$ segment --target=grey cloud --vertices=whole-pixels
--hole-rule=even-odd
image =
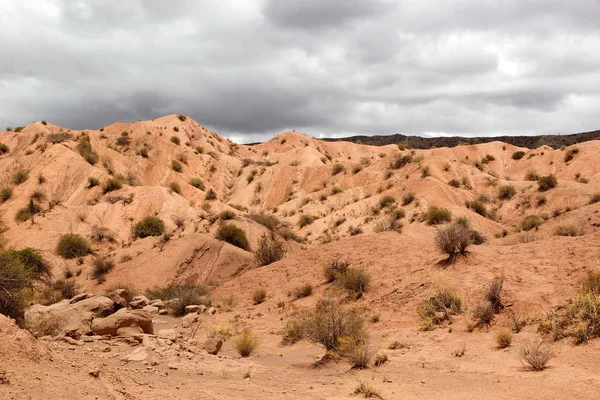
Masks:
[[[167,113],[185,113],[213,130],[240,141],[264,140],[284,130],[293,129],[317,136],[402,133],[422,134],[426,133],[476,135],[569,132],[597,129],[597,88],[600,84],[600,4],[595,0],[582,0],[572,4],[556,0],[511,0],[499,1],[455,0],[327,0],[227,0],[215,1],[109,0],[57,0],[24,2],[8,0],[0,3],[0,126],[15,126],[42,119],[76,129],[94,128],[119,120],[151,119]]]

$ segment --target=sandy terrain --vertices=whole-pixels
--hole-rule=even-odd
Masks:
[[[248,358],[239,358],[229,338],[216,357],[185,344],[193,333],[177,317],[154,316],[155,329],[175,328],[181,335],[172,344],[157,343],[155,338],[138,345],[117,338],[74,343],[36,339],[0,315],[0,383],[0,399],[161,399],[167,396],[180,399],[350,399],[359,376],[373,383],[385,399],[477,399],[484,397],[503,399],[599,398],[600,380],[597,371],[600,343],[597,339],[576,347],[569,338],[551,344],[556,354],[545,371],[532,372],[521,363],[517,350],[523,340],[543,337],[536,330],[540,320],[550,308],[566,304],[576,295],[577,279],[598,268],[600,249],[600,203],[590,204],[590,198],[600,191],[600,141],[578,144],[572,160],[565,162],[566,150],[516,148],[499,142],[428,150],[402,150],[395,146],[378,147],[342,142],[324,142],[292,131],[255,146],[235,145],[188,118],[171,115],[156,120],[113,124],[98,130],[76,131],[36,121],[19,132],[0,132],[0,140],[10,151],[0,156],[0,187],[13,186],[12,197],[0,205],[6,247],[38,247],[52,265],[55,278],[62,278],[66,270],[80,273],[71,279],[83,290],[99,294],[120,283],[142,290],[177,282],[214,285],[211,296],[216,303],[233,298],[233,306],[202,317],[195,337],[205,339],[214,328],[228,327],[236,334],[249,327],[260,337],[260,348]],[[363,267],[372,277],[371,289],[356,301],[344,300],[380,315],[379,321],[367,323],[371,346],[388,354],[387,364],[356,371],[346,359],[317,369],[312,364],[323,356],[324,349],[304,340],[291,346],[281,346],[281,331],[295,308],[311,307],[324,296],[345,297],[334,285],[323,282],[322,267],[332,257],[348,258],[352,266]],[[271,212],[305,241],[285,240],[286,258],[256,269],[252,253],[215,239],[220,211],[234,211],[234,224],[245,230],[253,251],[268,229],[249,218],[249,213]],[[464,216],[488,239],[450,266],[444,266],[445,255],[434,244],[438,227],[421,222],[421,214],[431,205],[448,208],[454,218]],[[71,232],[88,237],[96,227],[105,227],[115,236],[114,242],[91,242],[96,255],[109,257],[117,263],[101,285],[90,277],[92,256],[82,262],[61,259],[54,251],[60,235]],[[432,282],[442,279],[454,283],[468,309],[451,324],[429,331],[419,331],[418,305],[433,293]],[[489,327],[469,331],[469,313],[483,300],[483,291],[494,277],[504,278],[504,309]],[[133,240],[130,227],[148,214],[160,217],[171,235],[167,242],[155,237]],[[385,211],[373,211],[384,196],[392,196],[405,213],[400,234],[377,229],[388,217]],[[508,349],[496,349],[495,332],[509,326],[512,313],[531,320]],[[13,216],[28,203],[33,191],[43,191],[42,212],[26,222],[17,222]],[[87,134],[99,161],[92,166],[79,155],[77,137]],[[536,182],[525,179],[530,170],[540,175],[555,174],[558,187],[541,193]],[[88,188],[88,178],[97,177],[102,184],[112,176],[121,176],[123,188],[106,194],[101,187]],[[545,221],[536,229],[522,233],[520,223],[528,215],[538,215]],[[294,300],[288,294],[305,282],[315,287],[310,297]],[[582,237],[555,236],[555,228],[569,225],[583,229]],[[397,155],[411,155],[413,161],[386,176],[391,162]],[[480,216],[464,203],[480,198],[491,217]],[[261,286],[268,291],[267,301],[255,306],[251,293]],[[512,199],[498,200],[498,189],[511,184],[517,191]],[[55,144],[45,143],[58,132],[69,132],[73,138]],[[142,347],[149,354],[143,361],[128,361],[127,357]],[[28,170],[28,180],[17,185],[11,181],[18,170]],[[300,215],[318,216],[312,224],[299,228]],[[203,179],[204,191],[189,185],[190,178]],[[402,207],[402,198],[412,192],[416,200]],[[406,347],[391,351],[387,347],[395,339]],[[182,160],[182,172],[173,171],[172,160]],[[210,188],[216,192],[217,200],[204,199]],[[169,188],[171,182],[179,183],[181,194]],[[517,150],[525,153],[521,160],[512,159]],[[332,174],[336,164],[344,166],[340,173]],[[447,184],[452,178],[460,182],[457,188]],[[127,144],[117,141],[127,131]],[[140,151],[148,148],[147,159]]]

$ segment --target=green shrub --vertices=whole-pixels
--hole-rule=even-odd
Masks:
[[[512,154],[512,159],[514,160],[518,160],[522,159],[525,155],[526,153],[523,151],[517,151]]]
[[[508,200],[513,198],[516,194],[516,189],[511,185],[503,185],[499,187],[498,192],[498,198],[502,200]]]
[[[392,196],[388,196],[390,195],[386,196],[383,196],[379,201],[379,207],[383,209],[384,208],[389,206],[395,203],[396,199]]]
[[[299,219],[298,224],[300,228],[304,228],[302,227],[312,224],[317,218],[317,217],[312,215],[304,214]]]
[[[132,235],[134,239],[139,238],[154,237],[159,236],[163,234],[165,230],[164,222],[160,218],[153,216],[147,216],[135,224],[132,229]]]
[[[13,184],[18,185],[24,183],[29,177],[29,172],[25,170],[21,170],[17,171],[13,174],[12,179]]]
[[[531,170],[527,172],[525,176],[525,180],[530,181],[536,181],[540,178],[539,174],[535,171],[533,170]]]
[[[177,145],[180,145],[180,141],[179,137],[174,135],[170,139],[171,142]]]
[[[8,186],[5,186],[0,189],[0,204],[1,204],[9,200],[12,196],[13,191],[12,187]]]
[[[116,178],[109,178],[104,184],[102,189],[104,194],[121,189],[122,188],[122,184],[120,180]]]
[[[71,233],[60,236],[59,240],[56,247],[56,253],[60,256],[66,259],[71,259],[79,257],[83,257],[92,252],[92,250],[87,240],[80,235]]]
[[[96,279],[100,284],[104,280],[104,276],[113,269],[115,265],[112,260],[106,258],[96,257],[92,263],[92,278]]]
[[[185,115],[181,114],[179,116],[178,114],[178,119],[183,122],[184,121],[186,121],[187,117]]]
[[[202,179],[198,178],[190,178],[189,183],[192,186],[202,191],[206,190],[205,189],[205,185]]]
[[[555,176],[551,174],[551,175],[539,177],[538,182],[538,190],[543,192],[551,189],[556,187],[558,182]]]
[[[176,182],[170,182],[168,186],[171,191],[180,195],[181,195],[182,191],[180,185]]]
[[[221,225],[218,229],[216,233],[216,239],[224,241],[242,249],[250,252],[250,245],[245,232],[240,228],[230,223],[226,223]]]
[[[364,269],[360,268],[354,268],[350,267],[338,278],[338,282],[347,290],[351,297],[357,299],[361,297],[369,288],[371,280],[370,276]]]
[[[98,155],[93,151],[90,140],[89,136],[85,135],[80,138],[78,143],[77,148],[80,154],[89,164],[93,165],[98,162]]]
[[[0,143],[0,155],[1,155],[5,154],[9,152],[9,148],[6,144],[2,143]]]
[[[521,223],[521,227],[524,231],[528,231],[538,227],[540,225],[545,221],[540,217],[536,215],[530,215],[526,217],[525,217]]]
[[[450,210],[442,208],[435,206],[429,206],[426,212],[423,213],[423,219],[430,225],[435,225],[451,221],[452,216]]]
[[[41,207],[39,206],[31,200],[30,199],[28,206],[22,208],[18,210],[15,216],[15,220],[18,222],[23,222],[28,220],[41,211]]]
[[[100,182],[97,178],[93,177],[89,177],[88,180],[88,188],[92,188],[100,185]]]
[[[264,233],[259,241],[258,247],[255,253],[255,260],[258,266],[263,266],[268,265],[281,259],[285,256],[286,252],[285,246],[283,242],[276,240],[276,239],[265,234]]]
[[[254,221],[264,226],[270,230],[274,231],[282,224],[277,217],[271,214],[261,213],[248,214],[248,217]]]
[[[475,200],[471,201],[467,201],[466,204],[467,208],[471,209],[478,214],[484,217],[487,217],[488,215],[486,206],[480,201],[478,200]]]
[[[230,210],[225,210],[219,214],[219,219],[223,221],[227,220],[231,220],[235,219],[236,216],[234,212]]]
[[[435,325],[439,325],[446,321],[450,321],[453,315],[457,315],[463,313],[463,305],[461,297],[456,290],[450,285],[446,283],[439,283],[434,286],[435,291],[434,295],[422,303],[418,309],[422,330],[432,330]]]
[[[176,160],[172,160],[171,165],[172,169],[176,172],[182,172],[183,168],[183,166],[180,162]]]
[[[47,280],[51,275],[51,266],[43,257],[40,251],[34,248],[28,247],[17,250],[13,249],[5,251],[4,255],[13,259],[20,263],[23,268],[24,268],[31,279],[40,280]]]

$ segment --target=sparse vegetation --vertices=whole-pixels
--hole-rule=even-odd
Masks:
[[[503,349],[511,346],[513,337],[513,333],[508,329],[502,329],[496,333],[495,338],[496,343],[498,349]]]
[[[249,357],[259,345],[259,341],[257,337],[249,330],[245,328],[237,339],[234,342],[233,346],[241,357]]]
[[[56,249],[56,253],[60,256],[66,259],[71,259],[79,257],[84,257],[93,251],[92,250],[87,240],[80,235],[71,233],[61,235],[57,244]]]
[[[177,160],[172,160],[171,163],[171,168],[176,172],[180,173],[183,171],[183,167],[182,163]]]
[[[121,189],[122,187],[122,183],[119,179],[115,178],[109,178],[104,184],[102,189],[104,194]]]
[[[556,187],[558,182],[555,176],[551,174],[551,175],[546,176],[542,176],[538,178],[538,190],[542,192],[547,191],[551,189]]]
[[[522,159],[525,155],[526,153],[523,151],[517,151],[512,154],[512,159],[514,160],[518,160]]]
[[[368,382],[364,377],[360,377],[357,381],[354,390],[352,394],[356,396],[359,395],[365,398],[372,398],[383,399],[383,397],[379,391],[374,387],[372,383]]]
[[[231,223],[221,224],[216,233],[216,239],[224,241],[242,249],[250,252],[250,245],[244,230],[238,227]]]
[[[389,166],[390,167],[388,168],[393,170],[402,168],[406,165],[412,162],[413,159],[411,155],[409,155],[397,154],[392,161]]]
[[[5,186],[0,189],[0,204],[1,204],[9,200],[12,196],[13,191],[12,187],[8,186]]]
[[[408,205],[413,202],[415,198],[415,194],[411,192],[405,194],[402,199],[402,205],[404,206]]]
[[[29,177],[29,172],[25,170],[22,169],[17,171],[12,175],[12,183],[16,185],[19,185],[25,182]]]
[[[558,225],[554,230],[554,235],[559,236],[568,236],[572,237],[581,236],[584,234],[583,226],[571,225]]]
[[[439,325],[447,321],[451,321],[453,315],[457,315],[463,312],[463,303],[461,298],[455,288],[448,283],[440,280],[434,283],[434,294],[419,307],[418,312],[420,319],[422,330],[430,330],[434,329],[435,325]]]
[[[190,178],[189,183],[192,186],[202,191],[206,190],[205,189],[205,185],[202,179],[198,178]]]
[[[347,259],[342,259],[336,256],[326,263],[323,269],[323,274],[326,280],[326,282],[330,283],[335,281],[341,277],[342,275],[346,273],[350,266],[350,261]]]
[[[540,216],[534,215],[529,215],[522,220],[521,225],[521,229],[525,231],[528,231],[536,228],[541,225],[544,221]]]
[[[298,299],[310,296],[311,295],[313,290],[313,286],[309,283],[306,283],[299,286],[294,289],[292,294],[294,298],[294,299]]]
[[[513,198],[516,194],[516,189],[511,185],[503,185],[498,188],[498,198],[502,200],[508,200]]]
[[[182,194],[182,190],[180,186],[177,182],[170,182],[168,185],[170,191],[176,193],[180,195]]]
[[[77,147],[79,153],[89,164],[94,165],[98,162],[98,154],[93,151],[89,136],[83,135],[79,140]]]
[[[369,288],[371,280],[370,275],[362,268],[354,268],[350,267],[336,279],[347,291],[352,298],[357,299],[361,297]]]
[[[134,224],[132,231],[132,235],[134,239],[140,238],[140,239],[152,236],[160,236],[165,232],[165,228],[163,220],[157,217],[153,216],[148,216]]]
[[[22,208],[18,210],[15,216],[15,220],[18,222],[24,222],[28,220],[41,211],[41,207],[35,203],[31,198],[27,206]]]
[[[259,224],[264,226],[271,231],[275,231],[281,224],[281,223],[277,217],[271,214],[261,213],[254,213],[248,215],[248,217]]]
[[[531,170],[527,172],[525,176],[525,180],[530,181],[536,181],[540,178],[539,174],[535,171],[533,170]]]
[[[255,253],[255,260],[258,266],[265,266],[277,261],[281,259],[285,256],[286,252],[284,243],[268,235],[263,234],[259,240],[258,247]]]
[[[262,288],[258,288],[252,292],[252,299],[254,304],[257,305],[262,303],[266,300],[267,296],[267,292],[266,289]]]
[[[345,171],[345,168],[342,164],[338,163],[337,163],[332,166],[332,175],[334,176]]]
[[[180,145],[180,139],[179,137],[174,135],[175,136],[171,136],[170,141],[176,145]]]
[[[435,206],[429,206],[426,212],[423,213],[423,220],[429,225],[435,225],[440,224],[451,221],[452,217],[450,210],[443,208]]]
[[[543,371],[547,366],[547,364],[555,355],[549,344],[542,341],[534,341],[524,340],[519,347],[519,355],[523,364],[526,364],[535,371]]]
[[[458,254],[466,254],[468,246],[472,243],[471,231],[467,225],[456,222],[446,227],[438,230],[435,239],[439,249],[448,255],[447,263],[452,263]]]
[[[208,307],[211,305],[211,301],[209,297],[210,291],[208,287],[203,285],[177,284],[172,284],[165,287],[151,289],[146,291],[146,296],[150,299],[172,300],[169,302],[169,306],[174,316],[183,316],[186,314],[185,307],[189,305],[204,305]]]
[[[216,193],[213,189],[209,189],[206,193],[205,196],[205,200],[209,201],[214,200],[217,198],[217,194]]]
[[[597,193],[593,195],[592,196],[590,199],[589,204],[594,204],[598,202],[600,202],[600,193]]]
[[[115,264],[111,259],[99,257],[95,257],[92,263],[92,278],[96,279],[100,284],[105,280],[104,276],[114,268]]]
[[[572,148],[571,148],[565,153],[564,160],[565,163],[570,162],[575,156],[575,155],[579,153],[579,149],[575,147],[574,147]]]
[[[298,224],[300,228],[302,228],[313,223],[313,222],[318,218],[312,215],[304,214],[299,219]]]

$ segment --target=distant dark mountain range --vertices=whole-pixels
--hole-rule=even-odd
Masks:
[[[499,141],[520,147],[535,148],[546,145],[556,149],[561,147],[592,140],[600,140],[600,130],[590,132],[562,135],[513,136],[485,137],[440,137],[428,138],[398,134],[379,136],[354,136],[343,138],[325,138],[320,140],[333,142],[338,140],[369,145],[380,146],[392,144],[402,144],[409,148],[420,149],[429,149],[435,147],[452,147],[464,144],[478,144]]]

